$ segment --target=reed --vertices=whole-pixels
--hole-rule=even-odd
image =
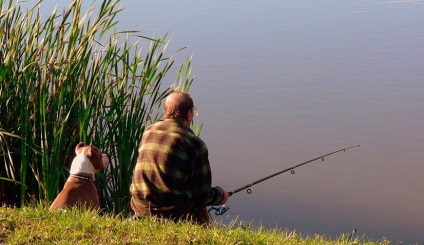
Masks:
[[[110,154],[111,162],[108,168],[96,176],[101,202],[106,211],[119,213],[128,211],[130,178],[137,158],[137,145],[146,126],[160,118],[162,114],[158,109],[163,99],[173,90],[188,91],[193,81],[191,74],[191,57],[186,58],[179,68],[172,69],[176,60],[175,56],[181,49],[170,56],[165,54],[170,40],[167,35],[151,38],[143,37],[139,31],[117,31],[116,18],[122,10],[116,6],[120,0],[103,0],[99,6],[93,6],[83,14],[81,6],[82,0],[75,0],[62,12],[55,9],[44,21],[40,13],[40,1],[24,12],[21,5],[11,0],[1,0],[0,28],[0,164],[5,167],[0,169],[0,203],[23,206],[31,199],[52,201],[58,193],[66,180],[76,144],[82,141],[96,145],[101,150]],[[175,70],[176,74],[173,82],[166,85],[167,74]],[[146,42],[150,45],[146,50],[140,46]]]

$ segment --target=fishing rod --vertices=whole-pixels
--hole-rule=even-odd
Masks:
[[[275,173],[260,179],[252,182],[234,190],[228,192],[229,196],[233,196],[232,195],[241,191],[247,189],[247,193],[250,194],[252,193],[252,189],[250,187],[257,184],[269,179],[286,172],[291,171],[291,174],[295,174],[295,169],[299,167],[315,161],[321,159],[323,162],[325,157],[332,155],[339,152],[344,152],[351,148],[358,147],[361,145],[356,145],[345,148],[326,154],[307,161],[296,165],[291,167]]]
[[[250,187],[281,174],[289,171],[292,173],[290,174],[295,174],[295,169],[299,167],[315,161],[321,159],[323,162],[325,157],[335,154],[339,152],[344,152],[349,149],[356,147],[360,147],[360,145],[356,145],[345,148],[326,154],[307,161],[288,168],[270,175],[250,183],[234,190],[228,192],[229,196],[233,196],[232,195],[241,191],[247,189],[247,193],[250,194],[252,193],[252,189]],[[222,215],[226,213],[230,208],[229,206],[221,205],[217,206],[219,207],[213,207],[213,206],[208,209],[209,216],[210,216],[212,220],[212,216],[210,214],[211,210],[215,210],[215,215]]]

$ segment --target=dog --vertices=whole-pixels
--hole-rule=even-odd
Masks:
[[[65,184],[63,189],[50,206],[50,210],[54,210],[66,208],[71,208],[75,207],[80,208],[84,208],[88,210],[99,210],[100,208],[99,198],[96,187],[94,184],[95,174],[101,170],[105,169],[108,165],[110,160],[108,155],[103,153],[93,145],[86,145],[82,142],[76,146],[75,150],[76,156],[73,160],[70,171],[70,175]]]

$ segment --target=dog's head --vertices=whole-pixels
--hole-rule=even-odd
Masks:
[[[76,172],[90,173],[94,174],[101,170],[105,169],[109,163],[109,158],[107,154],[103,154],[100,150],[91,144],[87,145],[82,142],[76,146],[75,150],[76,156],[72,164],[71,169],[71,173]]]

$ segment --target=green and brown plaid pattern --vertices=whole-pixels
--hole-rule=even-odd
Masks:
[[[130,189],[132,196],[145,201],[149,201],[158,206],[167,206],[174,205],[189,204],[195,207],[200,207],[210,205],[218,205],[221,201],[223,197],[223,190],[219,187],[211,187],[211,172],[208,157],[208,150],[204,142],[198,137],[193,132],[184,122],[178,119],[166,119],[165,121],[159,122],[148,127],[144,133],[139,148],[139,154]]]

